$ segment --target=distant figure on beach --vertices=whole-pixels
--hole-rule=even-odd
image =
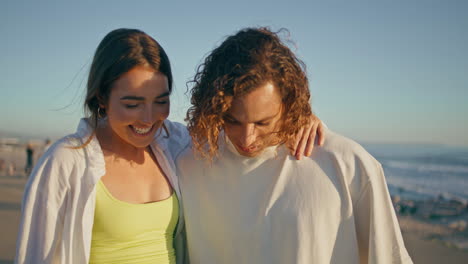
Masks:
[[[15,263],[186,263],[185,229],[182,200],[175,171],[175,155],[179,153],[191,142],[186,127],[168,120],[173,79],[168,56],[158,42],[142,31],[134,29],[117,29],[107,34],[98,46],[89,72],[85,105],[89,117],[81,120],[76,133],[63,138],[54,143],[36,166],[25,187],[19,229]],[[293,152],[301,148],[302,142],[313,142],[321,120],[310,114],[306,118],[312,123],[303,127],[304,133],[299,133],[292,138]],[[310,148],[310,144],[303,144],[305,153]]]
[[[190,263],[257,264],[286,264],[334,263],[338,264],[391,263],[412,263],[404,244],[396,216],[390,198],[381,165],[357,143],[330,130],[326,130],[327,140],[321,148],[314,148],[312,155],[301,160],[292,159],[285,144],[308,121],[307,117],[311,112],[308,82],[304,67],[288,47],[283,44],[277,34],[265,28],[246,28],[229,37],[209,54],[195,76],[191,99],[192,105],[187,115],[188,126],[193,142],[176,160],[184,209]]]
[[[26,147],[26,160],[25,171],[26,177],[28,177],[32,170],[34,161],[34,151],[33,147],[31,143],[28,143]]]

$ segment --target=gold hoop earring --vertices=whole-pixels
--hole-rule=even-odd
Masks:
[[[103,110],[99,107],[98,106],[97,113],[97,117],[101,119],[105,117],[105,113],[104,115],[101,110]]]

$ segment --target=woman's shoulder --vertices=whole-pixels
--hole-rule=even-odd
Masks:
[[[156,139],[157,144],[164,150],[167,150],[173,154],[171,155],[175,155],[183,149],[191,142],[191,138],[185,125],[177,122],[173,122],[165,119],[164,124],[167,131],[163,129],[157,134]]]
[[[89,125],[87,119],[81,119],[76,132],[72,134],[67,135],[59,139],[52,144],[47,150],[44,154],[44,156],[57,160],[62,161],[69,161],[73,159],[82,158],[86,155],[86,152],[92,152],[96,146],[96,142],[93,141],[95,136],[92,129]]]
[[[40,177],[44,175],[50,175],[47,177],[53,177],[68,178],[83,171],[93,163],[95,163],[101,159],[97,156],[99,144],[95,142],[94,135],[88,131],[82,131],[83,122],[80,122],[79,129],[74,134],[70,134],[59,139],[53,143],[39,159],[33,173]]]
[[[59,167],[66,168],[74,166],[80,159],[84,157],[84,148],[80,148],[81,141],[73,135],[69,135],[60,139],[53,143],[41,157],[38,162],[38,166]]]
[[[169,120],[165,120],[164,123],[169,133],[169,137],[173,137],[176,140],[183,140],[184,142],[188,142],[190,137],[187,129],[185,125],[178,122],[171,121]]]
[[[40,158],[30,175],[26,187],[26,193],[29,190],[42,190],[48,192],[61,190],[60,193],[70,187],[70,178],[76,171],[76,166],[78,154],[75,150],[70,147],[74,140],[72,137],[66,136],[54,142]]]

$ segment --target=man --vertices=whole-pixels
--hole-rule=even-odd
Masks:
[[[308,84],[303,65],[281,41],[276,34],[264,28],[256,29],[245,29],[228,38],[208,56],[196,76],[192,93],[192,106],[187,114],[188,128],[193,139],[193,145],[178,156],[177,163],[185,215],[188,247],[191,263],[302,263],[412,263],[406,251],[388,192],[381,165],[358,144],[331,131],[327,131],[327,140],[323,147],[315,148],[312,156],[298,161],[289,155],[285,143],[306,124],[310,113]]]

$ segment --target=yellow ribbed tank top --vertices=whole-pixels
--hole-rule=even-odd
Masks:
[[[121,201],[113,197],[101,180],[99,181],[96,188],[96,203],[91,246],[90,263],[166,263],[171,264],[175,263],[175,251],[173,245],[174,231],[178,221],[179,212],[178,201],[177,197],[174,192],[168,199],[156,202],[144,204],[133,204]]]

